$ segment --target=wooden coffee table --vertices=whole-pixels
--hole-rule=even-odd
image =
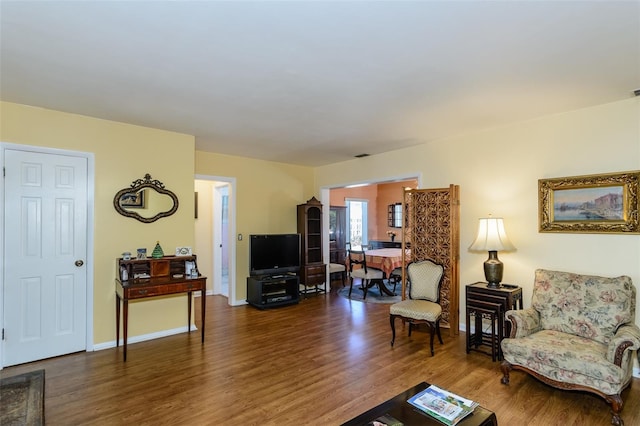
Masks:
[[[365,426],[380,416],[387,414],[400,421],[406,426],[421,425],[444,425],[442,423],[421,412],[416,408],[407,402],[410,397],[427,388],[430,384],[423,382],[415,386],[406,390],[393,398],[363,413],[343,424],[342,426]],[[458,425],[463,426],[497,426],[497,419],[494,413],[478,405],[473,413],[461,421]]]

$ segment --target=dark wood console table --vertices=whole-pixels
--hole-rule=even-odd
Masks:
[[[158,259],[133,259],[129,260],[117,259],[117,276],[115,284],[116,300],[116,346],[119,346],[120,322],[121,303],[123,307],[123,361],[127,360],[128,301],[160,296],[187,293],[188,309],[187,330],[190,330],[192,301],[192,292],[201,290],[201,339],[204,344],[205,328],[206,296],[206,277],[199,276],[191,278],[186,266],[188,261],[197,269],[195,256],[171,256]]]

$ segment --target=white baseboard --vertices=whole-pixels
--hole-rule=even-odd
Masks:
[[[173,335],[188,332],[187,327],[180,327],[174,329],[164,330],[157,332],[141,335],[136,336],[128,337],[128,344],[136,343],[144,341],[156,339]],[[116,347],[116,340],[106,342],[94,345],[92,350],[96,351]],[[197,328],[193,323],[191,326],[191,331],[197,330]],[[120,345],[124,344],[123,343],[123,339],[120,339]]]

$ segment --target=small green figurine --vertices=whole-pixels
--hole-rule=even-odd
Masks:
[[[162,258],[164,255],[163,251],[159,243],[159,241],[158,240],[152,253],[152,258]]]

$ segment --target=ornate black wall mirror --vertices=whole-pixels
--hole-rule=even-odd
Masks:
[[[158,180],[152,179],[148,172],[143,178],[133,181],[129,188],[125,188],[117,192],[114,198],[113,203],[117,212],[124,216],[131,217],[145,223],[151,223],[163,217],[168,217],[176,212],[179,204],[177,196],[171,191],[165,188],[164,184]]]
[[[388,205],[388,227],[397,228],[402,228],[402,203],[395,203]]]

